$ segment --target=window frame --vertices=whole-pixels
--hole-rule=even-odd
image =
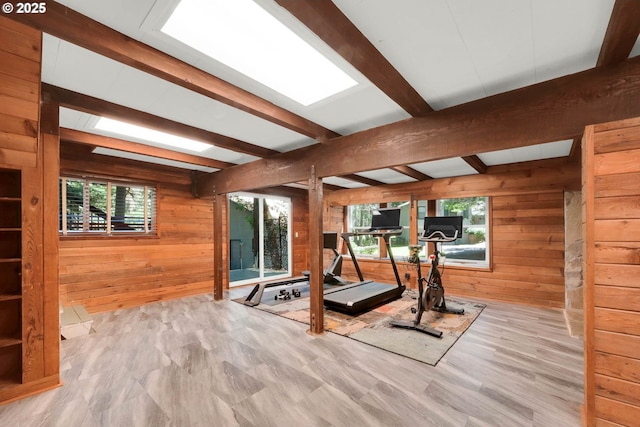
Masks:
[[[139,180],[128,180],[108,177],[66,174],[61,174],[59,178],[60,191],[59,198],[59,234],[60,238],[139,238],[158,238],[158,184]],[[143,214],[142,218],[144,230],[114,230],[112,226],[114,214],[106,215],[105,230],[90,230],[88,209],[84,209],[85,213],[82,222],[82,230],[68,230],[67,197],[67,180],[83,181],[83,197],[91,184],[102,184],[107,186],[106,194],[111,194],[111,189],[115,186],[125,186],[143,190]],[[111,196],[106,198],[106,211],[110,213],[112,204]],[[148,200],[151,192],[152,200]],[[83,208],[87,201],[83,200]]]
[[[458,197],[443,197],[438,199],[414,198],[413,196],[409,202],[405,200],[394,200],[376,203],[362,203],[351,205],[346,205],[344,212],[345,217],[344,226],[346,230],[351,231],[354,229],[351,222],[351,206],[372,205],[377,206],[381,208],[389,206],[408,203],[410,207],[409,221],[409,225],[402,224],[404,229],[409,229],[409,244],[421,244],[426,247],[426,244],[418,241],[425,216],[429,215],[429,202],[432,202],[437,210],[438,201],[442,200],[481,197],[486,199],[485,221],[483,225],[485,227],[486,255],[484,261],[468,260],[456,260],[452,258],[447,258],[447,267],[484,271],[492,271],[492,248],[493,242],[492,235],[492,197],[485,195],[476,195],[478,196]],[[378,253],[372,255],[355,253],[356,257],[365,261],[384,260],[389,259],[388,255],[384,246],[384,242],[380,241]],[[398,262],[402,262],[403,258],[403,254],[399,251],[394,250],[394,256]],[[426,249],[421,256],[428,257],[430,249]],[[424,215],[419,214],[421,211],[420,205],[424,202]],[[344,256],[347,252],[343,249],[340,253]],[[465,229],[470,226],[466,224]],[[430,215],[436,215],[434,212]]]
[[[468,268],[482,270],[491,270],[492,260],[491,262],[492,249],[492,227],[491,223],[492,199],[490,196],[477,195],[477,196],[440,198],[432,201],[435,203],[435,216],[446,216],[441,209],[441,202],[445,200],[475,198],[475,197],[484,198],[486,201],[485,214],[484,212],[485,219],[484,224],[463,224],[463,237],[466,233],[466,230],[474,225],[483,227],[485,231],[484,235],[486,244],[485,249],[485,260],[461,259],[456,259],[448,257],[446,259],[447,266],[454,267]],[[418,234],[420,236],[422,224],[420,222],[422,218],[417,218],[418,222],[417,226]],[[446,246],[442,246],[441,250],[446,255]]]
[[[403,238],[408,240],[407,245],[409,244],[411,237],[411,202],[407,200],[402,200],[398,201],[394,201],[377,203],[364,203],[351,205],[347,205],[346,213],[347,217],[346,225],[346,229],[351,232],[370,228],[365,225],[354,227],[351,222],[352,217],[351,212],[352,207],[357,206],[372,206],[372,209],[382,209],[395,207],[403,209],[406,205],[409,212],[407,216],[408,224],[403,224],[404,216],[401,216],[401,225],[403,228],[403,234],[399,236],[395,236],[391,237],[391,248],[398,248],[393,243],[396,238]],[[377,252],[370,254],[365,254],[359,253],[354,249],[355,257],[366,259],[389,259],[389,255],[384,240],[376,237],[377,243]],[[394,257],[400,257],[404,255],[397,255],[394,250]],[[352,247],[354,246],[352,240]]]
[[[254,206],[259,215],[258,240],[255,244],[257,245],[257,252],[259,255],[259,273],[257,277],[246,279],[241,279],[233,281],[229,277],[229,286],[232,288],[267,280],[276,280],[291,277],[293,271],[295,262],[293,253],[294,217],[294,202],[292,197],[268,194],[245,192],[234,192],[227,195],[227,228],[231,222],[230,215],[233,213],[230,207],[234,196],[246,198],[258,199],[258,206]],[[287,272],[281,274],[269,275],[265,274],[265,267],[264,263],[265,257],[264,212],[265,200],[278,200],[288,204],[287,223]],[[231,243],[232,231],[228,228],[227,237],[227,243],[230,249]],[[228,271],[231,272],[229,263],[231,259],[230,253],[227,262]]]

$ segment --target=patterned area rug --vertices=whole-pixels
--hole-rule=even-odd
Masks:
[[[410,321],[416,316],[411,313],[411,307],[417,306],[417,291],[406,290],[401,298],[356,316],[339,313],[325,308],[324,317],[325,330],[431,365],[435,366],[448,350],[469,327],[483,310],[485,305],[453,297],[446,297],[448,307],[465,309],[463,315],[450,314],[431,311],[423,314],[421,322],[443,332],[443,337],[439,338],[417,331],[393,327],[388,324],[392,319]],[[283,301],[276,300],[265,293],[261,303],[254,308],[303,323],[309,324],[309,304],[308,289],[303,289],[301,297]],[[234,300],[239,303],[244,302],[243,298]]]

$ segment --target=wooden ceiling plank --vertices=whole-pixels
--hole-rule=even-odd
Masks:
[[[218,147],[259,157],[269,157],[280,152],[262,147],[219,134],[198,128],[140,111],[72,91],[47,84],[42,84],[43,97],[55,99],[61,106],[91,114],[123,121],[184,137],[208,143]]]
[[[486,173],[488,168],[486,164],[476,155],[471,155],[469,156],[463,156],[462,159],[470,166],[474,169],[480,174],[484,174]]]
[[[636,0],[616,0],[599,55],[597,62],[597,66],[605,66],[618,63],[627,59],[640,33],[640,1]]]
[[[132,153],[181,162],[218,169],[223,169],[235,165],[234,163],[225,162],[213,159],[174,151],[110,137],[103,136],[67,128],[60,128],[60,139],[63,141],[83,144],[98,147],[102,147]]]
[[[215,185],[218,192],[239,191],[306,179],[311,165],[316,163],[319,177],[338,176],[364,171],[455,157],[470,156],[479,153],[520,147],[567,139],[581,133],[587,125],[640,116],[640,57],[629,59],[614,67],[600,67],[427,114],[423,117],[413,118],[337,138],[330,144],[317,144],[216,172],[199,183],[206,188]]]
[[[298,0],[276,0],[277,3],[288,11],[324,41],[328,45],[350,63],[403,109],[413,116],[420,116],[433,110],[417,91],[410,85],[400,73],[376,48],[342,12],[331,0],[302,1]]]
[[[402,174],[413,178],[419,181],[428,180],[433,179],[433,178],[417,170],[405,165],[399,165],[401,166],[396,166],[389,168],[395,171]]]
[[[74,44],[92,51],[223,103],[312,138],[323,139],[336,137],[338,134],[210,74],[108,27],[57,2],[47,2],[47,12],[40,14],[6,14],[7,17]]]

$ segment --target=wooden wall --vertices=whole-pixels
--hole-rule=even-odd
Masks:
[[[3,259],[19,271],[18,284],[4,269],[0,281],[1,302],[0,316],[0,404],[59,386],[59,322],[57,275],[57,235],[50,234],[48,227],[57,217],[57,185],[50,185],[49,177],[58,175],[58,142],[55,130],[51,131],[50,123],[41,123],[40,80],[42,37],[40,32],[0,16],[0,168],[13,170],[19,179],[2,183],[5,190],[9,187],[9,194],[4,194],[4,202],[11,201],[10,205],[19,207],[20,216],[14,219],[10,232],[5,228],[0,239],[6,242],[9,234],[14,248],[11,252],[12,260]],[[10,216],[5,202],[0,209],[5,227]]]
[[[309,260],[309,244],[308,246],[309,232],[308,228],[309,220],[309,216],[308,197],[301,195],[290,194],[293,212],[292,218],[293,222],[292,227],[292,275],[297,276],[301,275],[302,271],[309,270],[310,261]]]
[[[325,229],[335,229],[342,226],[342,217],[337,214],[345,205],[367,203],[432,199],[479,196],[491,196],[490,222],[491,226],[491,268],[479,269],[447,266],[444,280],[447,292],[451,294],[549,307],[564,308],[564,190],[578,188],[580,180],[580,164],[568,163],[565,158],[489,168],[488,174],[425,181],[407,184],[402,184],[351,190],[340,190],[326,196]],[[363,260],[360,264],[365,278],[394,283],[393,273],[388,260]],[[346,256],[342,275],[352,280],[357,279],[351,261]],[[411,272],[412,278],[406,284],[415,288],[415,272]],[[401,277],[406,272],[405,265],[400,261]]]
[[[140,305],[161,300],[213,291],[213,209],[211,200],[199,199],[191,197],[191,178],[190,171],[90,154],[85,147],[64,143],[61,150],[61,174],[78,174],[157,182],[157,213],[158,235],[154,237],[61,237],[59,270],[61,299],[64,305],[83,304],[90,313]]]
[[[640,184],[640,119],[629,120],[587,127],[583,143],[583,215],[585,270],[585,426],[612,425],[637,426],[640,419],[640,280]]]
[[[40,87],[41,33],[36,30],[0,16],[0,164],[8,166],[36,166],[36,158],[38,134]]]

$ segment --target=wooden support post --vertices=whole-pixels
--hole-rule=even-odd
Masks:
[[[381,258],[387,258],[388,256],[388,251],[384,239],[378,238],[379,256]],[[389,204],[385,203],[380,203],[379,206],[382,209],[387,208]]]
[[[213,195],[213,221],[214,233],[213,242],[214,290],[214,300],[218,301],[223,299],[223,269],[224,267],[222,242],[223,232],[223,203],[226,198],[216,193],[214,186]]]
[[[436,216],[436,208],[437,208],[436,204],[436,200],[428,200],[427,203],[427,216]],[[434,252],[435,248],[435,243],[428,243],[426,256],[428,257],[429,254]]]
[[[59,269],[58,265],[59,251],[59,205],[60,197],[59,193],[60,165],[59,112],[59,103],[51,101],[41,101],[40,141],[42,161],[41,165],[43,178],[43,246],[44,332],[44,377],[58,376],[60,368],[59,282]]]
[[[27,383],[44,378],[44,303],[45,295],[43,269],[44,265],[43,246],[43,234],[44,212],[42,207],[43,199],[43,182],[42,169],[43,159],[42,140],[38,142],[36,167],[23,167],[22,172],[22,279],[22,382]]]
[[[409,245],[416,245],[418,242],[418,229],[419,221],[423,219],[418,217],[418,201],[415,197],[413,193],[411,193],[410,207],[409,214],[410,215],[409,222],[410,233],[409,234]]]
[[[309,222],[308,226],[309,242],[310,276],[310,328],[309,332],[312,334],[322,334],[324,330],[323,286],[323,279],[322,275],[323,263],[322,255],[323,239],[323,194],[322,179],[317,176],[315,165],[312,165],[309,183],[308,197],[309,201]]]

